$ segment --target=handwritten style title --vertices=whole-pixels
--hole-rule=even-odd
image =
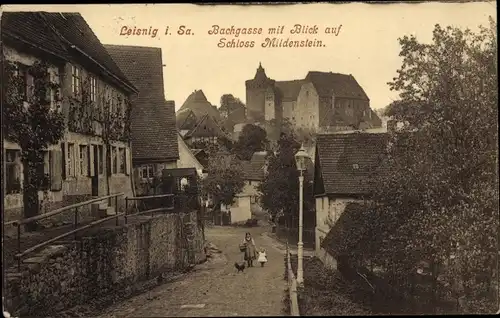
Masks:
[[[339,36],[343,24],[332,26],[321,27],[317,25],[312,25],[296,24],[290,27],[284,25],[280,25],[265,29],[261,27],[236,27],[233,25],[229,27],[222,27],[218,25],[212,25],[206,34],[210,36],[218,36],[217,48],[252,48],[256,47],[256,40],[250,38],[254,36],[267,36],[261,40],[260,47],[265,48],[298,47],[327,47],[323,39],[319,39],[320,35],[331,36]],[[143,28],[123,26],[120,31],[120,36],[148,36],[155,39],[158,35],[159,29],[151,26],[148,28]],[[182,24],[176,29],[175,34],[182,36],[191,36],[195,34],[192,29]],[[166,26],[163,34],[168,36],[172,35],[172,30],[170,26]]]

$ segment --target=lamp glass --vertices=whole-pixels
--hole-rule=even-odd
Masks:
[[[307,153],[303,147],[301,147],[299,151],[295,154],[295,158],[297,167],[297,170],[302,171],[306,170],[306,159],[310,157],[308,155]]]

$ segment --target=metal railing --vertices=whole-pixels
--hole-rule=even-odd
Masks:
[[[288,287],[290,307],[290,316],[300,316],[298,301],[297,290],[297,281],[293,272],[290,257],[290,252],[289,247],[287,242],[286,249],[286,259],[287,273]]]
[[[124,214],[118,214],[118,197],[123,196],[124,192],[110,195],[97,198],[74,204],[54,210],[50,212],[21,220],[12,221],[5,224],[6,225],[12,225],[17,227],[17,249],[18,253],[13,257],[17,260],[18,270],[21,266],[21,259],[26,255],[42,248],[53,242],[60,240],[75,233],[75,239],[77,233],[81,231],[115,218],[118,226],[118,217]],[[43,220],[63,213],[74,209],[74,228],[73,230],[38,244],[22,252],[21,251],[21,226],[42,220]],[[92,222],[85,226],[78,228],[79,217],[79,208],[87,205],[105,200],[110,200],[115,199],[116,214],[112,216]]]
[[[82,231],[89,229],[98,225],[114,219],[116,220],[116,226],[119,226],[119,218],[123,216],[126,225],[128,222],[128,218],[137,215],[148,214],[152,217],[158,212],[165,212],[174,210],[175,194],[166,194],[150,196],[134,197],[125,197],[125,212],[118,214],[118,198],[125,195],[123,193],[119,193],[93,199],[63,207],[44,214],[39,215],[29,218],[7,222],[4,224],[7,226],[17,226],[17,253],[13,256],[17,262],[18,271],[21,267],[21,262],[24,257],[29,254],[39,250],[54,242],[62,240],[68,236],[75,235],[75,241],[77,238],[77,234]],[[21,226],[34,222],[42,220],[61,214],[74,209],[74,219],[73,230],[67,232],[44,241],[21,252]],[[79,227],[79,208],[90,204],[113,199],[115,202],[116,214],[97,220],[91,222],[83,226]],[[147,200],[154,202],[153,205],[139,207],[135,213],[129,213],[130,202],[142,201]],[[166,205],[165,198],[171,198],[172,204]]]
[[[131,197],[125,197],[125,223],[127,224],[128,217],[150,213],[152,218],[156,212],[162,212],[171,211],[175,209],[175,194],[164,194],[160,195],[145,196]],[[130,201],[136,203],[137,212],[130,214],[128,212],[130,205]],[[169,202],[164,199],[171,198],[171,204],[164,204]],[[142,203],[137,204],[139,200]],[[146,202],[143,201],[150,201]]]

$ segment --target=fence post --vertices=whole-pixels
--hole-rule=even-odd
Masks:
[[[125,197],[125,213],[124,218],[125,220],[125,224],[127,224],[127,220],[128,206],[128,197]]]

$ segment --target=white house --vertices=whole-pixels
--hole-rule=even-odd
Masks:
[[[316,248],[315,253],[328,267],[337,268],[337,261],[328,250],[328,242],[323,241],[331,229],[335,225],[350,203],[360,203],[368,199],[371,189],[369,180],[371,172],[375,170],[379,164],[386,146],[387,134],[383,133],[374,133],[355,132],[347,134],[321,134],[317,136],[316,144],[315,159],[314,193],[316,202],[316,226],[315,230],[316,240]]]
[[[241,163],[243,168],[245,183],[243,190],[237,195],[233,204],[228,207],[224,206],[220,207],[222,211],[231,211],[231,222],[234,223],[243,222],[251,218],[254,210],[256,212],[260,211],[260,194],[258,190],[258,187],[265,177],[266,161],[266,152],[255,152],[250,161],[242,161]]]

